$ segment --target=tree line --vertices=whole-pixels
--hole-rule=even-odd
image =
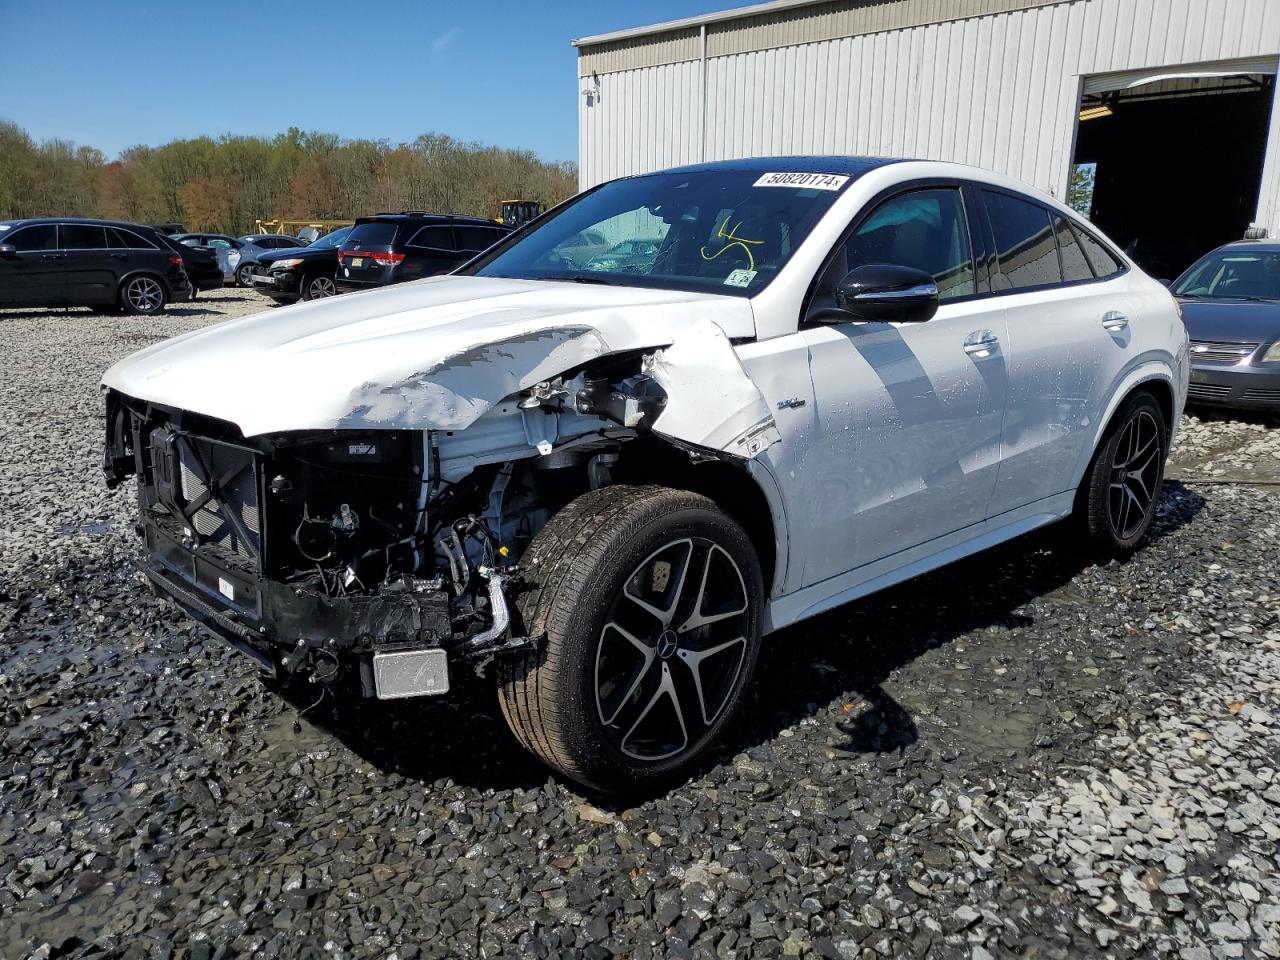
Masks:
[[[374,212],[409,209],[497,217],[503,199],[530,199],[551,205],[577,192],[576,164],[540,161],[531,151],[493,147],[433,133],[424,134],[409,143],[393,144],[383,140],[347,139],[328,133],[292,129],[270,138],[244,136],[202,137],[173,141],[158,147],[136,146],[123,151],[118,160],[108,160],[100,150],[58,139],[36,142],[18,125],[0,120],[0,220],[37,216],[88,216],[144,223],[182,222],[188,229],[235,234],[250,231],[256,218],[351,219]]]

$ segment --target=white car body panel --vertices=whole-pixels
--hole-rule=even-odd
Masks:
[[[751,298],[625,287],[471,277],[443,277],[279,309],[187,334],[129,357],[108,370],[103,383],[129,396],[230,421],[247,436],[287,431],[355,428],[459,431],[449,480],[485,459],[485,436],[524,456],[534,456],[506,400],[573,368],[613,353],[645,351],[646,370],[667,393],[667,405],[648,427],[678,444],[731,455],[755,478],[769,505],[776,555],[765,629],[776,629],[1064,517],[1105,426],[1128,391],[1145,380],[1170,384],[1175,423],[1184,405],[1187,377],[1186,336],[1171,295],[1134,266],[1112,280],[945,302],[926,324],[799,324],[814,276],[853,219],[878,195],[908,181],[939,179],[991,184],[1024,194],[1080,223],[1079,217],[1059,202],[1009,178],[953,164],[905,160],[876,168],[850,183],[768,286]],[[1124,331],[1107,330],[1101,320],[1114,311],[1129,319]],[[966,350],[966,344],[989,333],[996,341],[988,353]]]

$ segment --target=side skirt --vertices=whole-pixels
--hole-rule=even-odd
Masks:
[[[1076,491],[1068,491],[1026,505],[963,529],[774,599],[767,606],[763,628],[765,633],[774,631],[972,555],[1070,515]]]

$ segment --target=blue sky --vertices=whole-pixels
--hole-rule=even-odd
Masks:
[[[165,2],[150,0],[0,0],[0,118],[18,123],[37,139],[58,137],[96,146],[112,157],[126,146],[207,134],[273,134],[294,126],[398,142],[430,130],[497,145],[528,148],[549,160],[576,160],[577,136],[575,52],[568,42],[573,38],[741,5],[730,0],[650,0],[643,4],[557,0],[488,0],[446,3],[399,0],[289,0]]]

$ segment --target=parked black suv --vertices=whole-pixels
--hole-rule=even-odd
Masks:
[[[336,280],[339,290],[363,289],[450,272],[512,232],[511,227],[480,218],[406,211],[399,213],[386,213],[358,219],[340,250]]]
[[[0,222],[0,307],[39,307],[72,305],[118,307],[132,314],[149,315],[161,312],[169,301],[189,299],[193,292],[181,255],[155,228],[120,222],[74,218],[36,218]]]
[[[332,296],[337,292],[334,281],[339,248],[354,228],[344,227],[329,233],[303,248],[271,251],[259,257],[256,270],[252,277],[255,288],[279,303],[293,303],[300,299],[311,300]]]

